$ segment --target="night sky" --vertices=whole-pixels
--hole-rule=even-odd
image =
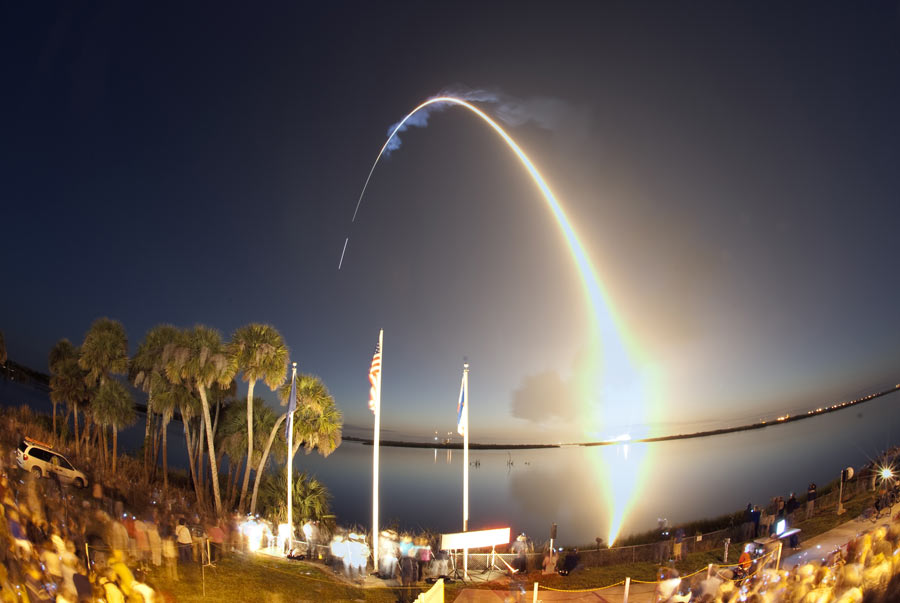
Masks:
[[[470,361],[471,430],[473,441],[577,441],[612,426],[584,426],[571,381],[587,344],[588,306],[564,239],[524,169],[485,125],[457,107],[432,114],[428,127],[403,133],[402,146],[377,167],[355,223],[349,223],[366,176],[391,126],[422,101],[444,90],[487,90],[515,109],[522,122],[507,128],[548,179],[589,253],[624,333],[659,379],[659,410],[646,421],[665,434],[693,425],[725,425],[841,401],[900,382],[900,207],[900,10],[897,3],[498,3],[82,3],[14,2],[0,7],[0,110],[1,327],[12,360],[46,371],[49,348],[62,336],[80,344],[93,319],[104,315],[123,321],[133,351],[147,330],[158,323],[213,325],[226,336],[248,322],[269,322],[282,332],[301,370],[322,376],[345,414],[348,434],[370,429],[367,372],[379,328],[385,328],[383,426],[386,434],[421,436],[453,430],[463,357]],[[341,271],[336,270],[346,236],[350,241]],[[616,400],[607,400],[607,416],[616,417]],[[492,115],[501,105],[486,102],[481,108]]]

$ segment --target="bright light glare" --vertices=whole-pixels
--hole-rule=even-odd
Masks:
[[[502,127],[474,105],[456,97],[440,96],[423,102],[397,123],[378,155],[366,181],[367,186],[375,167],[391,141],[409,119],[420,110],[435,103],[447,103],[464,107],[482,119],[500,136],[521,162],[542,194],[564,236],[589,300],[592,341],[587,365],[577,379],[583,400],[580,420],[585,427],[585,435],[593,439],[611,419],[639,428],[651,421],[651,405],[655,403],[656,388],[652,377],[638,360],[635,348],[627,340],[586,251],[558,201],[533,163]],[[607,511],[610,523],[608,544],[612,545],[624,522],[627,507],[634,499],[648,465],[648,450],[644,446],[637,458],[628,459],[627,450],[622,452],[622,458],[614,458],[612,464],[604,462],[605,454],[593,455],[596,464],[597,488],[606,495]],[[632,432],[638,439],[649,434]]]
[[[278,525],[278,541],[279,547],[283,550],[286,541],[290,540],[290,528],[287,523],[283,523]]]
[[[893,472],[891,467],[884,467],[881,471],[881,475],[882,479],[887,480],[891,480],[893,477]]]
[[[635,439],[650,436],[647,425],[660,417],[651,416],[658,405],[659,388],[654,374],[640,357],[636,348],[627,338],[585,249],[565,213],[539,171],[514,140],[489,116],[470,103],[452,96],[441,96],[429,99],[417,106],[395,125],[372,165],[354,212],[353,221],[375,168],[395,136],[416,113],[433,104],[444,103],[464,107],[479,117],[495,131],[515,154],[542,194],[564,236],[588,297],[591,341],[582,365],[574,376],[582,405],[579,420],[588,439],[599,440],[599,433],[613,423],[627,425]],[[621,528],[627,505],[633,500],[649,466],[649,450],[645,449],[621,481],[618,471],[606,465],[600,455],[593,456],[596,466],[596,488],[607,504],[605,515],[610,521],[610,546]],[[628,458],[626,447],[622,455]]]
[[[247,539],[248,550],[255,552],[261,549],[264,530],[263,526],[255,520],[250,520],[241,524],[241,531]]]

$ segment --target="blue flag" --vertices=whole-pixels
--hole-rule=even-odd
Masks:
[[[464,374],[461,386],[457,412],[458,414],[458,433],[464,436],[467,429],[467,425],[465,420],[464,413],[466,402],[465,395],[466,391],[465,384],[466,376]]]
[[[296,375],[292,373],[292,381],[289,399],[288,410],[288,416],[286,420],[285,435],[286,440],[287,440],[292,429],[293,425],[293,415],[296,408]]]

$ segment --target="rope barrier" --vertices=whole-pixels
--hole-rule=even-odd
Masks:
[[[591,588],[581,589],[561,589],[542,585],[538,584],[538,588],[550,591],[559,592],[591,592],[609,589],[623,584],[625,583],[625,579],[616,583],[607,586]],[[636,582],[633,579],[632,582]]]

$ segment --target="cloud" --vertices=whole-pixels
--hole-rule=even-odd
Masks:
[[[570,381],[564,379],[555,371],[546,371],[533,375],[526,376],[521,386],[512,393],[511,412],[513,417],[544,425],[550,422],[572,422],[578,417],[578,403],[573,385]]]

